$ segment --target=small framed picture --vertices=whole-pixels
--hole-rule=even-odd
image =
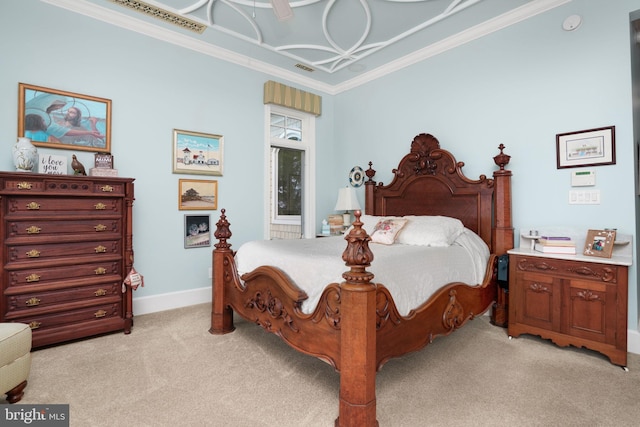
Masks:
[[[217,210],[217,181],[213,180],[180,179],[179,184],[178,205],[180,210]]]
[[[187,215],[184,216],[184,248],[207,247],[211,246],[210,219],[210,215]]]
[[[566,168],[608,165],[616,164],[615,143],[615,126],[606,127],[559,134],[556,135],[557,155],[557,169]]]
[[[588,230],[583,255],[606,258],[611,258],[616,234],[616,230]]]
[[[210,134],[174,129],[173,134],[173,173],[192,174],[208,175],[219,176],[223,176],[223,151],[224,139],[222,135]]]
[[[95,168],[104,169],[113,169],[114,165],[114,160],[112,155],[108,153],[96,153],[94,156],[94,162]]]

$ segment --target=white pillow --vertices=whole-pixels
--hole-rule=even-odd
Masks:
[[[376,224],[370,236],[373,243],[377,243],[389,245],[393,244],[398,234],[408,221],[402,218],[386,218],[384,219],[380,219]]]
[[[451,245],[464,230],[464,225],[459,219],[443,216],[405,216],[408,221],[397,239],[397,243],[410,245],[414,245],[438,247],[445,247]]]

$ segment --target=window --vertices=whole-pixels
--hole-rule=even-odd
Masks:
[[[297,111],[271,105],[267,105],[269,152],[268,159],[270,175],[267,201],[269,201],[269,218],[267,226],[267,238],[290,238],[313,237],[315,233],[315,202],[314,185],[311,181],[313,165],[314,145],[313,125],[314,117]]]

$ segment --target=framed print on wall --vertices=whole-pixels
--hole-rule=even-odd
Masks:
[[[18,137],[29,137],[35,146],[107,153],[111,151],[111,100],[92,96],[27,84],[19,83],[18,116]]]
[[[190,215],[186,214],[184,220],[184,248],[207,247],[211,245],[210,232],[210,215]]]
[[[616,163],[615,148],[615,126],[606,127],[574,132],[559,134],[556,135],[557,154],[557,169],[565,168],[606,165],[612,165]]]
[[[224,139],[222,135],[210,134],[174,129],[173,134],[173,173],[210,175],[217,176],[222,176],[223,172],[223,151]]]
[[[179,179],[179,189],[178,202],[179,210],[217,210],[217,181],[213,180],[203,180]]]

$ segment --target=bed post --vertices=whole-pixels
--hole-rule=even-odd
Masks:
[[[227,239],[231,237],[232,234],[229,228],[229,223],[226,218],[225,209],[221,209],[221,214],[220,219],[216,224],[217,228],[214,235],[218,242],[215,246],[212,257],[212,300],[211,327],[209,331],[212,334],[225,334],[231,332],[235,329],[233,322],[233,313],[230,307],[225,305],[225,268],[230,262],[233,263],[233,252],[230,248],[231,244],[227,243]]]
[[[376,215],[375,199],[374,194],[376,186],[376,182],[372,179],[375,175],[376,171],[372,167],[372,163],[371,161],[368,163],[369,167],[365,172],[368,178],[368,179],[365,183],[365,213],[368,215]]]
[[[376,378],[376,285],[370,282],[375,275],[365,270],[373,259],[373,254],[368,246],[369,237],[363,228],[360,220],[361,212],[356,210],[354,228],[344,239],[349,243],[342,256],[345,263],[351,269],[342,275],[346,281],[340,284],[341,293],[340,298],[340,326],[341,330],[340,343],[340,393],[339,416],[335,422],[336,427],[377,427],[375,386]]]
[[[501,168],[497,171],[493,172],[495,189],[494,192],[494,211],[495,217],[492,232],[492,241],[493,245],[492,252],[498,255],[504,254],[510,249],[514,248],[514,232],[512,224],[511,193],[511,178],[512,174],[510,170],[503,169],[510,162],[510,156],[503,153],[504,145],[500,144],[499,149],[501,154],[494,156],[494,162]]]
[[[510,156],[503,153],[504,145],[499,144],[500,153],[494,157],[494,161],[500,168],[498,171],[494,171],[494,212],[495,216],[492,228],[492,252],[498,255],[502,255],[514,247],[514,233],[512,225],[511,194],[511,171],[503,168],[510,162]],[[504,327],[508,326],[508,290],[502,286],[498,286],[496,300],[493,305],[491,315],[491,321],[494,325]]]

